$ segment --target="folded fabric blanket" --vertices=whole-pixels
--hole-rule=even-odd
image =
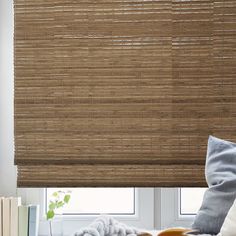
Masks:
[[[138,229],[134,227],[128,226],[114,219],[113,217],[109,216],[100,216],[93,222],[87,227],[82,228],[76,232],[75,232],[74,236],[137,236],[143,234],[155,236],[157,236],[160,231],[146,231]],[[214,236],[212,235],[206,234],[203,234],[199,235],[194,235],[197,236]]]
[[[91,223],[88,227],[82,228],[73,235],[78,236],[136,236],[142,234],[143,232],[133,227],[128,226],[120,222],[109,216],[99,216],[95,221]]]

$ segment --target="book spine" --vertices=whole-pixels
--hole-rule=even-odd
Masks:
[[[10,198],[4,198],[3,201],[3,236],[10,236]]]
[[[27,206],[19,206],[18,208],[19,212],[18,223],[18,236],[28,236],[28,224],[29,218],[28,220],[29,213],[28,215],[29,210]]]
[[[39,206],[29,206],[29,236],[37,236],[38,234],[38,230],[39,214]]]
[[[21,199],[19,198],[11,198],[10,217],[10,236],[18,236],[18,206],[21,205]]]

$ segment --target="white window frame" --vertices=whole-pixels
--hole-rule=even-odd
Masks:
[[[190,227],[194,219],[195,215],[180,215],[180,188],[139,188],[135,189],[136,193],[135,202],[135,215],[116,215],[115,218],[125,223],[139,228],[151,230],[155,229],[159,230],[174,227]],[[45,194],[44,189],[34,188],[36,189],[21,189],[23,188],[17,190],[18,196],[21,196],[24,204],[40,204],[40,228],[39,235],[41,236],[48,235],[48,223],[45,217]],[[84,227],[91,223],[98,215],[64,215],[62,216],[56,216],[54,221],[60,220],[62,227],[57,227],[62,231],[63,235],[70,235],[80,227]],[[62,232],[56,231],[55,234],[59,234]]]
[[[181,215],[180,212],[180,188],[162,188],[161,190],[160,188],[159,198],[159,202],[161,202],[160,207],[159,205],[160,213],[160,220],[159,224],[161,229],[163,229],[173,227],[191,227],[191,225],[195,217],[196,216],[192,214],[190,215]],[[158,199],[155,200],[158,201]]]
[[[155,193],[154,188],[135,188],[135,215],[116,215],[115,218],[125,223],[136,227],[150,229],[154,229],[155,225],[154,214],[154,195]],[[64,235],[70,235],[77,230],[82,227],[89,225],[92,221],[98,217],[97,215],[55,215],[55,221],[54,234],[57,235],[61,234]],[[40,216],[39,235],[41,236],[48,235],[48,223],[45,217],[45,189],[41,188],[28,188],[24,189],[22,188],[17,190],[18,196],[22,196],[22,202],[25,204],[40,204]],[[56,227],[57,222],[61,227]]]

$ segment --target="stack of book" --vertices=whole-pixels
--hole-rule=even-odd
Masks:
[[[2,197],[0,197],[0,236],[38,236],[39,213],[39,206],[35,205],[33,205],[25,206],[21,205],[21,200],[20,198],[12,197],[8,198]]]

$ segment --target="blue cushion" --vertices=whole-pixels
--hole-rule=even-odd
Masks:
[[[195,218],[192,228],[197,229],[202,233],[216,234],[219,233],[222,225],[226,216],[236,197],[236,143],[231,142],[227,141],[211,136],[209,136],[205,171],[207,183],[209,188],[205,192],[202,205]]]

